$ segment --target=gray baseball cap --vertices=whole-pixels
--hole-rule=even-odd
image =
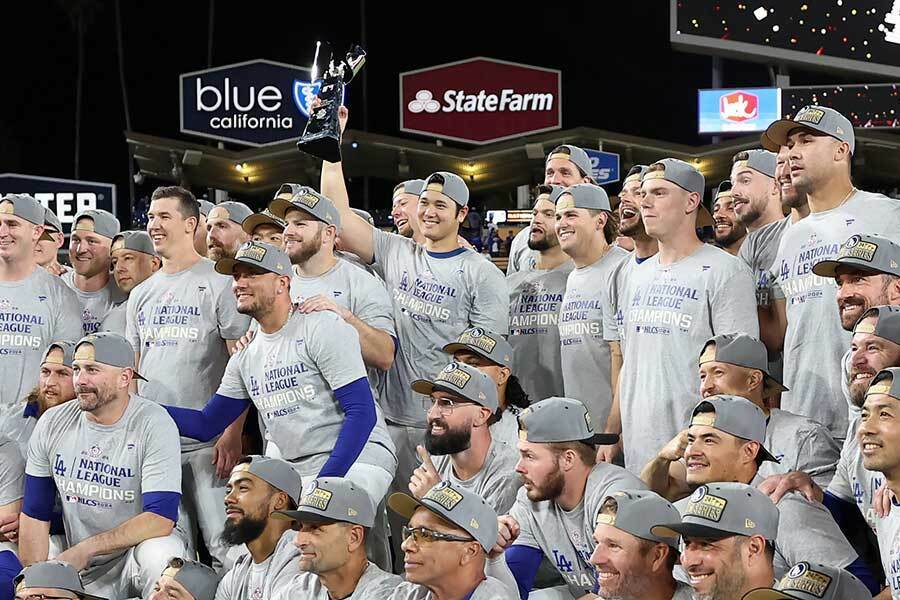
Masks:
[[[47,363],[58,364],[71,368],[73,367],[73,363],[76,344],[75,342],[64,340],[51,342],[44,353],[41,363],[42,365]],[[50,353],[55,349],[59,349],[63,351],[63,358],[61,362],[55,359],[51,360],[49,358]]]
[[[246,264],[280,276],[292,277],[291,263],[284,251],[268,243],[250,240],[241,245],[234,258],[222,258],[215,263],[215,270],[219,273],[226,275],[233,275],[234,267],[238,264]]]
[[[720,198],[724,197],[728,198],[732,197],[732,185],[730,180],[723,180],[715,189],[712,196],[713,204]]]
[[[369,225],[374,226],[374,219],[370,212],[357,208],[351,208],[351,211],[361,218],[366,221]]]
[[[120,250],[129,250],[139,252],[153,256],[157,256],[151,239],[147,231],[131,230],[121,232],[114,237],[110,249],[110,253]]]
[[[394,188],[392,196],[392,201],[397,199],[398,196],[405,193],[414,195],[418,197],[424,189],[425,184],[425,180],[421,179],[411,179],[397,184]]]
[[[544,165],[551,160],[559,158],[572,162],[579,170],[583,176],[590,177],[593,182],[591,160],[587,154],[582,148],[572,145],[565,144],[556,147],[548,154]]]
[[[751,591],[743,596],[743,600],[871,600],[872,596],[865,585],[855,576],[845,569],[816,563],[801,562],[794,565],[782,579],[772,588],[759,588]]]
[[[715,336],[706,341],[699,360],[700,365],[709,362],[722,362],[742,367],[761,371],[764,376],[764,383],[767,392],[783,392],[789,390],[783,384],[771,375],[768,370],[768,353],[764,343],[744,333],[733,333]]]
[[[90,600],[107,600],[101,597],[86,593],[79,574],[74,567],[65,562],[56,560],[49,560],[42,562],[38,562],[24,568],[14,579],[14,585],[17,592],[23,589],[34,588],[52,588],[64,590],[75,593],[80,597]]]
[[[138,373],[134,364],[134,350],[131,344],[121,335],[109,331],[95,333],[83,337],[76,343],[73,360],[88,360],[119,368],[131,368],[135,379],[147,380]]]
[[[434,391],[442,391],[456,395],[487,408],[496,413],[499,407],[497,385],[489,376],[476,368],[463,363],[454,361],[445,366],[433,379],[417,379],[409,385],[414,392],[430,396]]]
[[[677,522],[681,517],[677,509],[669,502],[654,492],[645,490],[623,490],[606,497],[597,516],[596,525],[603,524],[614,527],[641,539],[648,541],[667,544],[677,550],[679,546],[679,536],[663,536],[655,534],[651,531],[652,526],[659,523]],[[614,514],[604,513],[604,508],[613,505],[615,509]]]
[[[650,531],[659,536],[667,536],[679,535],[691,538],[712,539],[720,539],[736,535],[745,536],[760,535],[773,544],[777,535],[779,519],[779,511],[770,498],[755,488],[747,484],[730,482],[718,482],[698,487],[690,497],[679,521],[657,524]]]
[[[302,485],[300,476],[289,462],[281,459],[257,455],[249,455],[241,458],[238,463],[232,470],[232,475],[241,472],[246,472],[255,476],[288,495],[295,503],[299,502]]]
[[[896,344],[900,344],[900,306],[877,306],[866,310],[860,317],[854,327],[854,333],[868,333],[887,340]],[[878,318],[875,325],[861,322],[865,319],[873,316]]]
[[[539,200],[545,199],[551,202],[555,205],[560,195],[567,189],[563,186],[547,184],[539,184],[535,189],[535,204]]]
[[[214,600],[219,582],[219,576],[212,568],[199,562],[179,557],[174,557],[169,559],[168,563],[161,575],[170,577],[184,587],[195,600]]]
[[[673,158],[665,158],[649,166],[647,171],[642,176],[641,183],[655,179],[662,179],[675,184],[687,191],[699,193],[702,199],[705,192],[705,178],[695,167],[681,160]],[[656,167],[661,165],[661,169]]]
[[[418,507],[422,507],[465,530],[488,552],[497,541],[498,534],[497,513],[482,497],[450,481],[442,481],[430,489],[420,500],[403,493],[394,493],[389,497],[388,506],[396,513],[406,519],[410,519]]]
[[[619,435],[612,433],[595,433],[590,414],[584,405],[580,401],[562,397],[551,397],[540,401],[523,410],[518,416],[519,432],[519,440],[535,443],[549,443],[582,442],[591,445],[606,445],[618,443]]]
[[[733,164],[752,169],[768,177],[775,178],[776,160],[776,153],[762,149],[753,149],[751,150],[743,151],[736,154],[733,159]],[[740,158],[746,153],[747,158]]]
[[[265,224],[273,226],[283,231],[286,225],[284,221],[273,214],[267,208],[262,211],[249,216],[242,222],[242,228],[246,234],[252,235],[257,227]]]
[[[44,221],[44,227],[51,229],[55,232],[59,233],[63,232],[62,226],[60,221],[58,217],[54,211],[48,208],[44,207],[45,214]]]
[[[723,394],[711,396],[700,401],[694,408],[689,426],[700,425],[709,426],[739,438],[750,441],[757,441],[760,445],[760,456],[762,461],[780,462],[765,447],[766,428],[767,424],[765,415],[759,407],[749,400],[743,397]]]
[[[84,231],[91,232],[110,239],[114,238],[121,230],[120,221],[111,213],[101,209],[88,209],[80,212],[74,217],[72,231]]]
[[[478,327],[470,327],[462,332],[456,341],[445,345],[442,350],[450,355],[462,350],[468,350],[498,365],[512,369],[513,350],[510,344],[501,336]]]
[[[822,277],[835,277],[838,267],[845,266],[853,270],[859,270],[874,274],[882,273],[900,277],[900,246],[885,238],[866,234],[857,234],[849,238],[841,247],[836,259],[820,261],[814,265],[813,272]]]
[[[327,225],[333,225],[340,231],[341,221],[339,212],[331,200],[309,187],[296,184],[287,183],[282,185],[277,192],[275,198],[269,203],[268,208],[273,215],[281,219],[286,219],[286,214],[291,210],[301,210]]]
[[[199,211],[203,216],[207,216],[209,213],[215,206],[213,203],[203,199],[196,199],[199,204]]]
[[[0,214],[9,214],[23,219],[35,225],[44,226],[46,215],[44,206],[32,196],[27,194],[8,194],[0,198]]]
[[[596,185],[588,183],[581,183],[566,188],[557,198],[556,209],[577,208],[596,210],[611,211],[611,207],[609,197],[604,189]]]
[[[364,527],[373,527],[376,510],[372,499],[366,491],[348,479],[340,477],[320,477],[307,483],[303,488],[297,510],[277,511],[273,513],[273,518],[302,522],[345,522],[360,525]]]
[[[624,185],[632,182],[636,182],[640,183],[644,174],[646,173],[649,167],[646,165],[635,164],[629,171],[629,173],[626,177],[623,182],[623,188]]]
[[[855,134],[851,122],[843,115],[833,108],[816,105],[807,105],[800,109],[795,115],[793,119],[783,119],[773,122],[761,136],[761,145],[767,150],[778,153],[780,146],[786,146],[790,132],[798,128],[806,128],[835,138],[849,144],[851,154],[855,153]]]
[[[466,207],[469,199],[469,190],[463,179],[456,174],[444,171],[440,171],[432,174],[426,179],[420,196],[429,191],[436,191],[446,196],[462,207]]]
[[[229,220],[238,225],[242,225],[244,220],[254,214],[252,210],[246,205],[240,202],[234,201],[226,201],[216,205],[206,214],[207,220],[216,219],[224,219]]]
[[[887,395],[895,399],[900,400],[900,367],[893,367],[879,371],[873,379],[866,393],[866,398],[870,395]]]

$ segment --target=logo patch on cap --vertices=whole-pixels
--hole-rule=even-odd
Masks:
[[[47,356],[44,362],[46,363],[53,364],[64,365],[64,359],[65,351],[60,347],[51,345],[47,353]],[[57,352],[62,353],[58,356],[50,356]]]
[[[700,364],[716,360],[716,354],[717,348],[715,343],[709,343],[705,348],[699,360]]]
[[[614,515],[602,513],[597,516],[597,524],[604,524],[614,526],[616,519]]]
[[[691,515],[715,522],[719,522],[721,519],[728,500],[712,495],[706,486],[701,486],[693,494],[686,510],[686,515]]]
[[[299,505],[311,507],[322,511],[326,510],[333,496],[333,493],[327,490],[316,487],[301,498]]]
[[[15,208],[13,202],[9,201],[4,201],[6,202],[0,203],[0,214],[8,214],[13,215]]]
[[[478,519],[472,518],[469,524],[470,526],[471,527],[475,529],[479,529],[480,526],[477,520]]]
[[[423,500],[427,499],[441,506],[450,512],[463,500],[463,496],[458,491],[449,488],[449,482],[441,482],[435,486],[424,496]]]
[[[437,381],[447,382],[460,389],[464,388],[472,377],[460,368],[459,367],[458,363],[454,362],[447,365],[436,378]]]
[[[804,122],[816,124],[819,124],[826,114],[824,110],[808,107],[803,109],[795,116],[794,121],[797,122]]]
[[[497,343],[496,340],[486,335],[483,329],[479,328],[475,328],[470,331],[464,332],[459,338],[458,343],[472,346],[489,353],[493,350]]]
[[[267,249],[261,246],[257,246],[250,242],[246,242],[236,254],[236,258],[246,258],[258,262],[262,262],[265,255],[266,255]]]
[[[800,591],[805,592],[819,598],[824,597],[832,581],[831,577],[823,573],[811,570],[807,563],[797,563],[780,582],[780,589],[783,591]]]
[[[74,360],[95,360],[95,350],[93,344],[85,342],[78,346],[74,355]]]
[[[716,420],[715,413],[701,413],[696,415],[692,418],[691,425],[714,426]]]
[[[575,208],[575,200],[573,194],[566,193],[559,197],[556,204],[556,209],[562,209]]]
[[[866,396],[880,394],[889,394],[891,389],[891,385],[887,384],[881,384],[880,384],[869,387],[866,393]]]
[[[861,323],[855,328],[854,333],[866,333],[871,334],[875,332],[875,326],[870,323]]]
[[[95,226],[93,218],[89,217],[83,217],[78,220],[74,227],[74,230],[93,232],[95,231]]]
[[[348,508],[348,516],[352,517],[354,516],[358,516],[358,511],[352,508]]]
[[[111,252],[123,249],[125,248],[125,242],[123,237],[116,238],[111,247]]]
[[[295,202],[299,203],[309,208],[314,208],[320,201],[319,197],[311,193],[307,192],[301,196],[296,199]]]
[[[658,179],[665,179],[665,168],[664,166],[659,170],[649,171],[643,176],[643,180]]]
[[[879,245],[866,241],[862,241],[859,236],[854,236],[844,244],[839,253],[838,259],[848,258],[852,258],[868,262],[872,262]]]
[[[744,525],[745,529],[754,529],[757,527],[756,526],[755,522],[748,518],[745,518],[745,523]]]
[[[217,206],[210,211],[207,216],[208,220],[219,218],[220,219],[230,219],[230,214],[226,207]]]

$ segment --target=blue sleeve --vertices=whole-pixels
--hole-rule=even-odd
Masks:
[[[51,521],[50,531],[50,535],[65,535],[65,530],[63,518],[61,511],[58,506],[55,506]]]
[[[854,575],[866,586],[873,597],[878,595],[881,590],[881,585],[874,575],[866,562],[859,556],[856,560],[844,569]]]
[[[391,335],[391,340],[392,338],[394,350],[393,355],[395,359],[399,351],[399,341],[397,337],[393,335]]]
[[[231,398],[216,393],[202,410],[188,409],[163,405],[177,425],[180,435],[198,440],[202,442],[207,442],[219,435],[250,406],[250,400],[244,399]]]
[[[143,512],[150,512],[176,522],[178,521],[178,512],[181,494],[176,492],[149,492],[142,494],[142,498]]]
[[[856,504],[842,499],[826,491],[823,498],[823,505],[828,509],[836,523],[847,538],[851,539],[850,532],[855,530],[859,527],[868,527],[864,520],[860,511]]]
[[[357,459],[368,439],[376,423],[375,405],[368,379],[364,376],[333,391],[345,414],[334,448],[318,475],[322,477],[329,476],[344,477],[349,469]]]
[[[9,550],[0,552],[0,600],[13,600],[15,595],[13,582],[16,576],[20,573],[23,568],[15,553]]]
[[[538,569],[543,558],[543,553],[540,549],[522,545],[513,545],[506,550],[504,555],[508,566],[514,577],[517,583],[520,597],[523,600],[527,600],[528,596],[532,589],[534,580]]]
[[[53,517],[53,511],[57,492],[55,484],[51,477],[39,477],[28,475],[26,472],[25,477],[23,509],[21,510],[31,518],[49,523]]]

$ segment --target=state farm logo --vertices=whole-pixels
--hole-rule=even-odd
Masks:
[[[744,122],[758,118],[759,114],[759,99],[757,95],[747,92],[741,91],[737,91],[732,93],[723,95],[720,99],[720,115],[722,119],[735,122]]]
[[[514,89],[502,89],[499,94],[492,94],[483,89],[475,93],[470,94],[463,90],[447,90],[443,95],[444,105],[433,99],[433,93],[428,90],[419,90],[414,100],[410,101],[407,106],[411,113],[437,113],[439,110],[445,112],[492,112],[551,111],[554,106],[554,94],[516,93]]]
[[[434,100],[432,92],[425,90],[421,90],[416,93],[416,98],[408,103],[408,108],[410,112],[415,113],[427,112],[430,113],[435,113],[439,111],[441,107],[440,103]]]

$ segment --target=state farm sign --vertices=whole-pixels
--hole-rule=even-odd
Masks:
[[[476,144],[483,144],[561,128],[561,71],[480,57],[400,74],[400,125],[401,131]]]

